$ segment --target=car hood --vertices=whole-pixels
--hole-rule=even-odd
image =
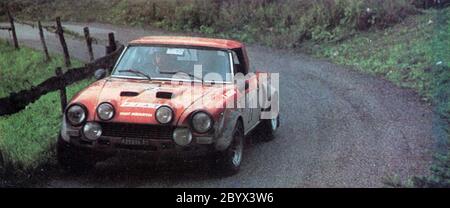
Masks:
[[[71,103],[82,103],[88,110],[88,120],[95,121],[100,121],[96,114],[96,109],[99,104],[106,102],[110,103],[114,106],[116,114],[110,122],[138,123],[149,124],[159,124],[155,117],[155,111],[161,106],[168,106],[172,108],[174,113],[173,125],[176,125],[184,112],[189,113],[188,109],[195,103],[203,97],[207,96],[213,99],[208,99],[206,105],[210,106],[212,101],[216,98],[222,97],[224,90],[223,86],[217,85],[206,85],[186,83],[182,84],[174,84],[169,81],[168,82],[140,80],[129,80],[113,78],[101,80],[94,83],[75,96]],[[202,108],[202,105],[196,105],[196,108]]]

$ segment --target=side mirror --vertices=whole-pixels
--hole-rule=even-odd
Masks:
[[[107,74],[107,71],[104,69],[99,69],[95,71],[94,77],[98,80],[105,78]]]

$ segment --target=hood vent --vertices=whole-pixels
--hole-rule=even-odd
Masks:
[[[120,93],[120,96],[123,97],[134,97],[139,95],[139,94],[138,92],[124,91]]]
[[[156,95],[157,98],[166,99],[172,99],[173,93],[171,92],[157,92]]]

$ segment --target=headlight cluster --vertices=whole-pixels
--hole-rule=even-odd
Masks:
[[[210,115],[205,112],[201,111],[197,112],[195,112],[191,117],[191,121],[190,119],[192,129],[196,132],[201,134],[206,133],[211,129],[213,125],[213,121]],[[189,145],[192,141],[192,137],[193,137],[190,129],[188,128],[176,128],[173,134],[173,139],[175,143],[181,146],[185,146]]]
[[[87,118],[87,111],[85,107],[79,104],[74,104],[68,108],[66,112],[66,118],[69,123],[74,126],[79,126],[85,122]],[[115,110],[113,106],[109,103],[101,103],[97,108],[97,114],[100,119],[105,121],[110,120],[113,118],[115,114]]]
[[[74,104],[68,108],[66,112],[66,118],[69,123],[74,126],[80,126],[84,124],[82,128],[83,135],[90,140],[96,140],[102,136],[102,128],[100,124],[95,122],[86,122],[88,113],[85,107],[80,104]],[[213,125],[213,120],[209,113],[201,111],[193,113],[190,119],[191,129],[196,132],[202,134],[206,133],[212,129]],[[193,138],[191,130],[188,128],[176,128],[173,133],[173,139],[176,144],[183,146],[189,145],[191,143]],[[172,122],[174,118],[174,111],[168,106],[160,106],[155,113],[156,120],[162,124],[168,124]],[[106,121],[111,120],[115,115],[115,110],[112,104],[106,102],[101,104],[96,108],[97,115],[101,120]]]
[[[100,119],[105,121],[110,120],[114,117],[115,113],[114,107],[109,103],[101,103],[97,108],[97,114]]]
[[[87,116],[87,112],[84,106],[78,105],[79,104],[74,104],[67,109],[66,114],[66,118],[69,123],[74,126],[79,126],[86,121]]]
[[[160,106],[156,111],[156,118],[159,123],[163,124],[167,124],[171,122],[173,118],[173,114],[174,114],[171,108],[167,106]]]
[[[84,106],[80,104],[73,104],[67,109],[66,114],[66,120],[73,126],[80,126],[84,124],[82,128],[82,132],[85,137],[90,140],[97,140],[102,134],[102,129],[99,123],[93,122],[86,122],[88,112]],[[103,103],[97,109],[98,116],[103,120],[107,120],[111,119],[114,115],[114,109],[111,104]]]
[[[213,121],[210,115],[204,112],[201,111],[194,114],[193,115],[191,119],[192,126],[195,131],[199,133],[205,133],[209,131],[212,127],[213,123]]]

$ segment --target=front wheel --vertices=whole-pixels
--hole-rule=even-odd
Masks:
[[[229,176],[237,174],[239,172],[242,160],[244,147],[244,132],[242,122],[239,121],[236,126],[233,132],[233,139],[229,147],[224,151],[218,153],[214,165],[216,170],[220,175]]]

